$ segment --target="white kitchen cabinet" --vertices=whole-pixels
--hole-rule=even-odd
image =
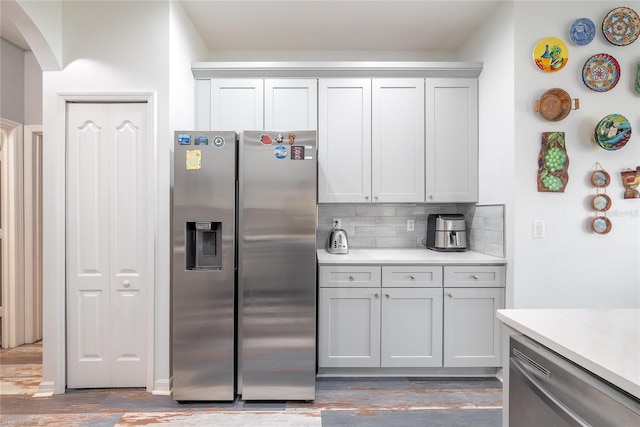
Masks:
[[[380,288],[331,288],[321,287],[319,291],[318,360],[319,366],[336,368],[375,367],[380,366],[380,318],[381,314],[380,295]]]
[[[370,200],[371,194],[371,79],[319,79],[318,86],[318,198],[319,203],[352,202],[365,202]]]
[[[496,317],[496,311],[504,307],[505,266],[444,266],[444,351],[443,362],[445,367],[494,367],[501,366],[500,342],[501,338],[500,329],[500,324]]]
[[[383,203],[406,202],[424,202],[424,79],[319,79],[319,202],[372,202]]]
[[[424,202],[425,144],[424,79],[372,79],[372,137],[371,146],[372,170],[371,201],[380,203],[411,202]]]
[[[426,120],[425,124],[426,132],[425,144],[426,152],[425,179],[426,201],[435,203],[452,202],[477,202],[478,198],[478,83],[476,78],[434,78],[426,80]]]
[[[232,130],[239,132],[246,130],[317,130],[317,79],[288,78],[284,79],[227,78],[196,79],[196,128],[203,130]]]
[[[265,129],[276,130],[317,130],[317,79],[298,79],[289,78],[285,79],[264,79],[264,123]]]

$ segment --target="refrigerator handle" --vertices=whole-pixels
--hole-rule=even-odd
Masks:
[[[239,231],[240,223],[239,197],[239,181],[236,176],[235,183],[235,205],[234,209],[236,214],[234,215],[235,221],[234,228],[235,226],[234,240],[235,244],[234,253],[234,269],[236,273],[238,272],[239,258],[238,256],[239,252],[239,245],[240,243],[238,239],[240,235]]]

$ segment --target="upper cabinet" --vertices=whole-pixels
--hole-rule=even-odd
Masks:
[[[426,138],[425,142],[426,152],[426,202],[476,202],[478,198],[478,84],[477,79],[465,78],[442,78],[438,79],[426,79]]]
[[[261,79],[239,78],[217,78],[210,79],[196,80],[196,127],[200,130],[234,130],[238,132],[245,130],[317,130],[317,79]]]
[[[318,84],[319,88],[318,131],[318,202],[365,202],[370,200],[371,194],[371,79],[320,79]]]
[[[374,202],[383,203],[424,201],[424,79],[319,79],[319,153],[318,202]]]

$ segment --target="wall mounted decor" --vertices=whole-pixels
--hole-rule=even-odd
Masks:
[[[592,41],[595,36],[596,30],[595,24],[590,19],[586,18],[579,18],[574,21],[571,26],[569,32],[569,38],[573,44],[580,46],[586,45]]]
[[[544,92],[539,100],[535,101],[535,111],[540,113],[541,116],[547,120],[552,121],[559,121],[567,117],[567,116],[572,109],[579,110],[579,99],[574,99],[572,100],[569,94],[561,88],[553,88]]]
[[[640,193],[637,188],[640,186],[640,166],[638,166],[635,171],[631,169],[627,169],[626,171],[622,171],[621,174],[623,185],[625,189],[624,195],[624,199],[629,199],[640,198]]]
[[[606,150],[610,151],[614,151],[624,147],[630,138],[632,129],[628,120],[623,116],[619,114],[610,114],[602,119],[595,128],[594,135],[594,139],[596,143]]]
[[[613,56],[604,53],[600,53],[590,57],[583,66],[582,77],[584,84],[590,89],[597,92],[605,92],[611,90],[618,82],[620,78],[620,67],[617,61]]]
[[[569,159],[566,152],[565,139],[565,132],[546,132],[542,134],[542,141],[538,161],[537,187],[539,192],[564,192],[569,179],[567,171],[569,163]]]
[[[610,176],[602,167],[600,163],[596,162],[595,170],[591,173],[591,182],[596,188],[596,195],[591,198],[591,206],[595,212],[595,218],[591,221],[591,226],[594,231],[599,234],[607,234],[611,229],[612,225],[610,220],[606,217],[606,213],[610,208],[612,203],[610,198],[606,193],[606,188],[610,183]]]
[[[619,7],[610,11],[605,17],[602,24],[602,30],[605,37],[610,43],[619,46],[624,46],[633,43],[640,35],[640,18],[634,10],[626,7]]]
[[[533,56],[534,62],[539,69],[546,72],[557,72],[566,66],[569,58],[569,51],[564,41],[556,37],[548,37],[540,40],[536,45],[533,51]]]

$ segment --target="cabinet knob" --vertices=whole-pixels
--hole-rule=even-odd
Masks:
[[[450,291],[449,293],[448,291],[447,296],[452,297],[453,297],[453,295]]]
[[[473,277],[473,279],[477,280],[480,278],[478,277],[480,276],[476,275],[471,276]]]
[[[365,200],[369,200],[369,196],[365,196]]]
[[[433,195],[429,195],[428,197],[429,199],[433,199]]]
[[[374,200],[378,200],[378,196],[373,197],[376,199]]]
[[[378,292],[377,294],[376,292],[374,295],[375,298],[378,298],[379,296]]]
[[[353,276],[349,276],[349,280],[352,281],[354,280],[354,277]]]
[[[130,282],[129,280],[125,280],[123,283],[123,285],[126,289],[127,288],[130,286]]]
[[[389,294],[385,294],[386,299],[387,298],[390,298],[390,295]]]
[[[416,276],[415,278],[415,275],[411,275],[410,278],[413,280],[415,280]]]

